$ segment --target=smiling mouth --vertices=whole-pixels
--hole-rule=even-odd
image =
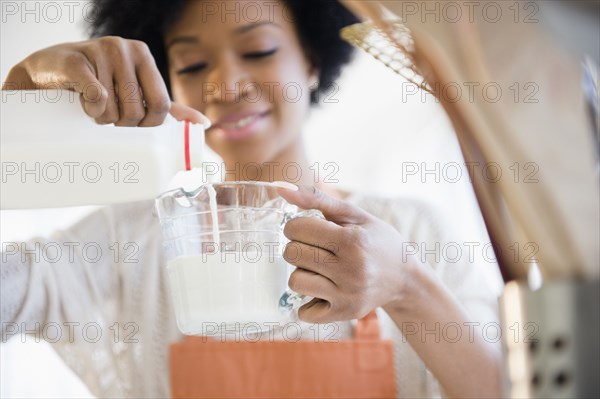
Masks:
[[[232,130],[241,129],[249,125],[253,122],[262,117],[266,115],[266,113],[259,113],[261,114],[256,114],[245,117],[235,122],[229,123],[220,123],[214,126],[226,130]]]
[[[212,126],[209,130],[214,130],[220,132],[219,134],[225,138],[231,140],[240,140],[245,139],[257,133],[263,124],[266,116],[271,112],[269,110],[264,112],[258,112],[243,116],[240,119],[234,120],[230,116],[222,119],[230,119],[225,121],[221,121]]]

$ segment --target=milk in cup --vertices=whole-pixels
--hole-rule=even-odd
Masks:
[[[292,268],[282,257],[282,251],[288,241],[283,232],[284,225],[292,218],[314,216],[314,210],[299,211],[297,207],[286,202],[278,193],[278,187],[289,187],[279,182],[224,182],[212,184],[206,184],[192,191],[177,189],[162,194],[155,202],[155,209],[161,224],[171,295],[178,326],[181,332],[188,335],[217,335],[230,332],[247,333],[270,330],[286,323],[305,298],[289,290],[288,281]]]
[[[270,325],[279,323],[283,317],[277,306],[282,293],[286,290],[289,273],[288,265],[281,256],[270,257],[265,254],[249,252],[245,253],[217,253],[204,256],[181,256],[167,263],[170,285],[179,328],[185,334],[201,334],[215,331],[223,325],[232,326],[246,326],[254,331],[261,331]]]

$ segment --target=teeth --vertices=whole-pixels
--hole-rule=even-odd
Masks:
[[[243,118],[238,121],[234,123],[225,123],[221,124],[223,128],[230,129],[239,129],[244,127],[254,120],[259,116],[255,115],[250,115],[250,116]]]

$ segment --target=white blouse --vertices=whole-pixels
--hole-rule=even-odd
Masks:
[[[3,343],[16,329],[39,335],[48,341],[66,363],[82,380],[93,394],[99,397],[162,398],[169,396],[168,348],[169,344],[183,338],[177,328],[169,291],[159,223],[153,212],[153,202],[149,201],[100,208],[71,227],[45,238],[36,238],[25,242],[17,254],[4,254],[0,271],[1,281],[1,318]],[[361,196],[356,194],[346,199],[395,227],[408,240],[429,249],[438,249],[438,253],[427,257],[428,263],[459,300],[473,321],[484,327],[487,323],[497,323],[497,292],[489,285],[481,263],[473,261],[463,254],[457,262],[439,253],[452,235],[450,231],[442,231],[443,222],[422,203],[407,199],[395,200]],[[436,382],[387,315],[379,309],[382,336],[395,341],[395,363],[399,397],[439,397],[440,393]],[[323,339],[333,330],[301,323],[305,338],[314,339],[316,330]],[[334,339],[351,338],[352,322],[339,323]]]

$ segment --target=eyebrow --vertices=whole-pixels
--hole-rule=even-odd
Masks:
[[[267,21],[258,22],[249,24],[239,27],[234,30],[234,33],[238,34],[242,34],[264,25],[269,25],[277,27],[281,29],[281,26],[273,22]],[[185,43],[192,44],[196,44],[200,42],[199,38],[195,36],[181,36],[171,39],[166,45],[167,50],[172,46],[176,44]]]
[[[166,48],[167,50],[172,46],[176,44],[183,43],[190,43],[195,44],[200,42],[200,41],[197,37],[193,36],[180,36],[172,39],[166,44]]]
[[[269,21],[262,21],[254,23],[253,23],[242,26],[236,29],[234,32],[238,34],[245,33],[260,26],[269,25],[277,27],[281,29],[281,26],[273,22]]]

